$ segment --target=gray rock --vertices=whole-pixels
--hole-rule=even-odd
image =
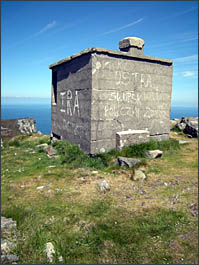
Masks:
[[[137,164],[141,162],[139,159],[133,158],[122,157],[118,157],[116,160],[116,164],[120,165],[122,167],[126,167],[131,168],[131,167],[136,165]]]
[[[140,170],[135,170],[133,177],[133,180],[137,181],[136,180],[142,181],[146,179],[146,177],[144,173]]]
[[[175,126],[181,130],[186,134],[191,135],[193,137],[198,137],[198,117],[184,117],[180,119],[180,120]]]
[[[80,177],[79,180],[81,183],[85,183],[86,181],[87,180],[83,177]]]
[[[1,255],[1,260],[2,264],[9,264],[15,262],[16,262],[20,259],[15,255]]]
[[[12,253],[16,247],[17,241],[17,235],[16,222],[14,221],[10,218],[1,217],[1,260],[2,264],[9,264],[18,261],[18,257],[14,255],[11,255],[11,251]]]
[[[152,158],[155,159],[153,158],[158,158],[162,156],[163,152],[164,151],[158,150],[150,150],[146,152],[146,157]]]
[[[184,122],[180,122],[176,124],[176,127],[181,130],[183,131],[185,129],[186,125]]]
[[[178,139],[179,144],[189,144],[190,142],[191,141],[179,140]]]
[[[98,171],[92,171],[92,174],[98,174]]]
[[[45,148],[43,149],[46,154],[50,157],[54,156],[58,153],[57,152],[52,146],[45,146],[47,147],[43,147]]]
[[[48,184],[43,186],[39,186],[36,188],[37,190],[44,189],[51,186],[51,183]]]
[[[170,126],[172,127],[176,125],[179,121],[181,119],[172,119],[174,120],[170,120]]]
[[[19,119],[13,119],[5,120],[1,120],[1,133],[3,136],[12,137],[17,136],[22,134],[26,134],[29,135],[33,133],[36,133],[36,123],[34,118],[21,118]]]
[[[1,254],[5,255],[9,253],[10,251],[10,247],[9,249],[8,242],[4,240],[3,241],[2,243],[1,241]]]
[[[10,218],[1,217],[1,237],[5,239],[10,240],[16,239],[16,221],[14,221]]]
[[[98,188],[101,193],[105,193],[106,191],[110,190],[110,187],[109,183],[105,180],[101,181],[98,181],[97,184]]]
[[[57,141],[60,141],[55,137],[51,137],[51,143],[53,143]]]
[[[30,118],[24,118],[22,119],[18,119],[17,124],[17,126],[19,130],[22,134],[29,134],[36,133],[36,125],[35,125],[36,123],[34,119]]]
[[[81,228],[82,227],[86,225],[86,222],[84,220],[80,220],[78,224]]]
[[[15,242],[11,242],[7,240],[3,239],[2,241],[1,239],[1,253],[2,255],[6,255],[10,253],[16,246],[16,243]]]
[[[46,243],[46,245],[45,252],[49,261],[49,262],[53,262],[53,256],[55,253],[54,247],[52,243],[50,242]]]
[[[186,124],[186,126],[183,132],[186,134],[188,134],[192,136],[193,137],[198,137],[198,118],[187,117],[189,118],[184,118],[184,120]]]

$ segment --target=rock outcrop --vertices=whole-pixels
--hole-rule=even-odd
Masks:
[[[5,120],[1,120],[1,135],[4,137],[12,137],[17,136],[22,134],[26,134],[29,135],[33,133],[36,133],[36,122],[34,118],[21,118],[19,119],[13,119]]]
[[[179,120],[175,119],[176,124],[175,122],[175,127],[179,129],[185,133],[186,134],[191,136],[192,137],[198,137],[198,117],[183,117]]]
[[[36,133],[36,123],[34,118],[24,118],[22,119],[18,119],[17,124],[17,126],[19,130],[22,134],[29,134]]]
[[[16,222],[14,221],[10,218],[1,217],[1,260],[2,264],[14,264],[20,259],[14,254],[17,244],[17,229]]]

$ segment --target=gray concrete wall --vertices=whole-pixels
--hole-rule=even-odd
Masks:
[[[91,152],[94,153],[100,151],[108,150],[116,147],[116,132],[130,129],[135,130],[149,130],[150,135],[154,135],[159,139],[169,139],[170,104],[171,100],[172,78],[172,64],[155,61],[148,61],[135,58],[130,58],[102,53],[92,53],[92,91],[91,114]]]
[[[92,83],[91,78],[91,65],[90,54],[84,54],[84,55],[57,66],[53,67],[53,71],[57,71],[57,104],[53,103],[53,87],[52,90],[52,97],[51,128],[51,132],[61,137],[61,139],[70,141],[70,143],[80,145],[81,149],[87,152],[90,152],[90,142],[91,138],[90,131],[91,123],[90,125],[91,109],[91,87]]]

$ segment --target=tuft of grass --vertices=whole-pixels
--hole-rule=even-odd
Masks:
[[[128,157],[133,157],[144,158],[147,150],[152,150],[159,149],[163,151],[169,151],[176,150],[180,149],[180,145],[179,142],[173,139],[168,139],[170,140],[162,141],[155,141],[153,140],[146,143],[136,144],[131,146],[125,147],[121,150],[120,155]]]
[[[47,142],[43,139],[40,139],[39,142],[39,144],[43,144]]]
[[[57,150],[61,157],[61,163],[69,165],[70,168],[77,167],[89,167],[99,169],[104,169],[108,167],[113,167],[113,159],[119,156],[133,157],[144,158],[147,150],[160,149],[164,151],[169,151],[176,150],[180,148],[179,142],[172,139],[168,140],[159,142],[155,141],[151,141],[147,143],[136,144],[136,145],[125,147],[120,151],[113,149],[107,152],[103,153],[98,153],[90,157],[81,150],[79,146],[70,144],[68,141],[57,141],[53,143],[53,147]],[[140,163],[139,166],[146,165],[146,161],[141,161],[141,165]]]
[[[180,132],[181,132],[183,131],[179,128],[175,126],[172,128],[171,127],[171,131],[179,133]]]
[[[13,140],[8,143],[10,147],[11,146],[18,147],[21,145],[20,141],[15,139],[16,140]]]
[[[15,205],[12,203],[10,203],[10,207],[6,208],[3,212],[2,215],[6,217],[7,218],[13,218],[17,223],[17,225],[21,224],[25,218],[29,217],[30,216],[32,211],[30,209],[26,208],[22,207],[24,206]]]
[[[71,167],[89,167],[99,169],[103,169],[107,164],[104,157],[100,155],[97,155],[93,157],[90,157],[81,150],[79,146],[70,144],[68,141],[56,141],[53,145],[61,156],[61,163],[63,164],[67,164]]]

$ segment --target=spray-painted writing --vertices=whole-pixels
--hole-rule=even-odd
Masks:
[[[75,95],[74,96],[71,90],[68,90],[64,92],[60,92],[61,106],[61,107],[60,111],[65,113],[70,116],[76,115],[80,116],[80,111],[79,102],[78,91],[75,91]],[[66,101],[66,105],[65,103]]]

